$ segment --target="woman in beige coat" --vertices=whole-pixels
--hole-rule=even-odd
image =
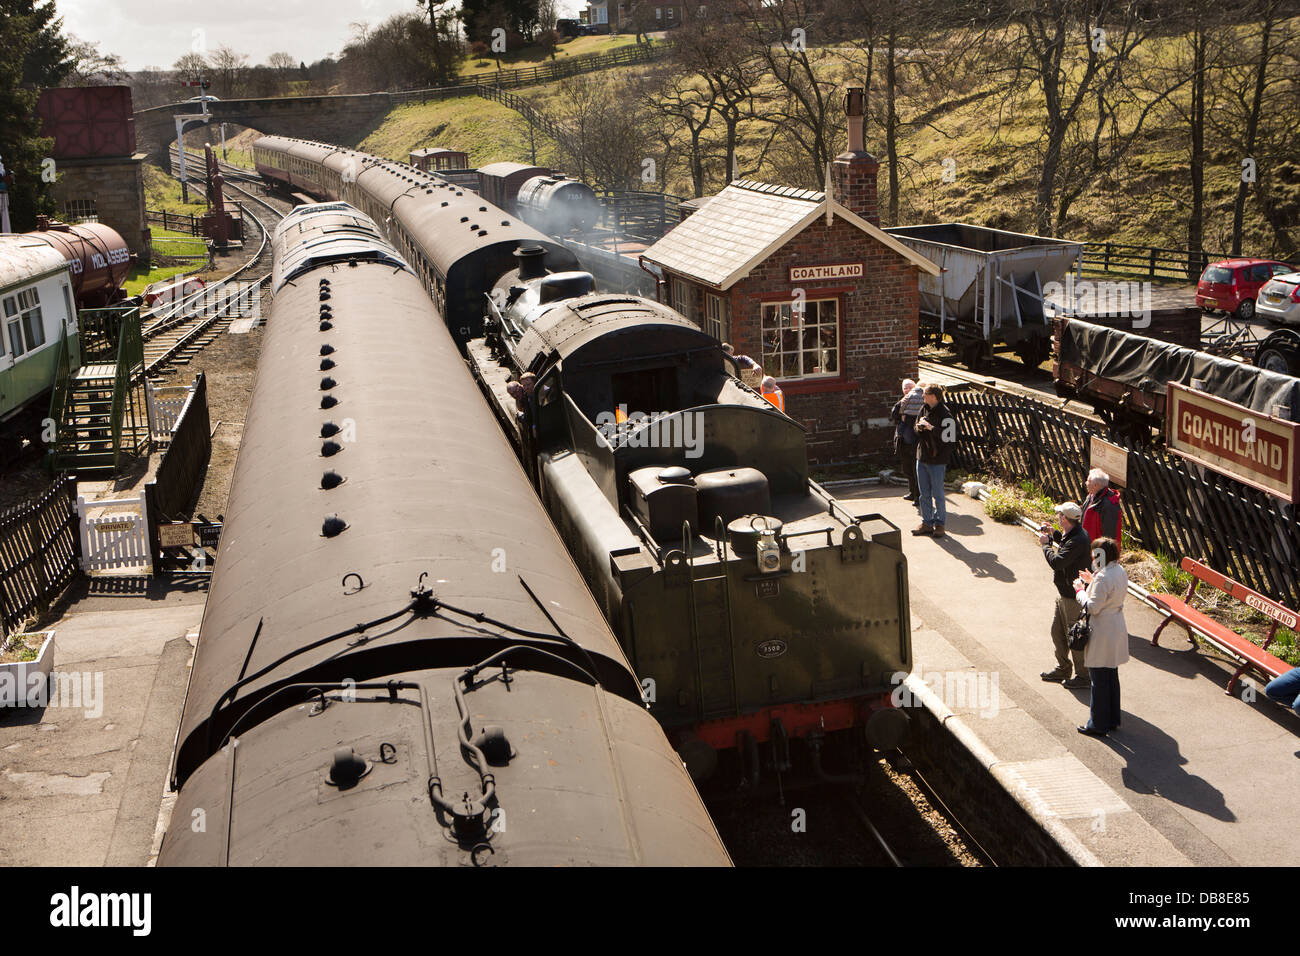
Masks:
[[[1129,660],[1127,627],[1123,612],[1128,583],[1127,573],[1119,562],[1119,546],[1112,538],[1101,537],[1092,542],[1093,572],[1083,571],[1074,583],[1077,601],[1088,614],[1091,636],[1086,646],[1084,660],[1091,679],[1090,718],[1086,725],[1077,726],[1078,733],[1104,737],[1110,730],[1119,728],[1121,717],[1118,667]]]

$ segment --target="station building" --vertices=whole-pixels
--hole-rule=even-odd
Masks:
[[[899,396],[901,379],[916,376],[918,359],[919,273],[940,274],[939,266],[880,230],[877,203],[878,162],[864,147],[861,115],[855,115],[851,89],[849,150],[836,158],[829,172],[829,194],[744,180],[734,181],[645,251],[642,258],[661,272],[660,299],[719,339],[732,343],[736,353],[749,355],[780,384],[786,413],[807,427],[810,459],[822,465],[885,452],[893,437],[887,415]]]

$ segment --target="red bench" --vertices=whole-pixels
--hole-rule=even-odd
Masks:
[[[1155,630],[1151,643],[1156,646],[1161,631],[1171,622],[1177,622],[1190,636],[1193,628],[1219,649],[1243,661],[1227,685],[1226,694],[1233,695],[1241,675],[1252,667],[1273,679],[1291,670],[1292,666],[1267,651],[1280,625],[1297,630],[1298,614],[1195,560],[1185,556],[1181,562],[1181,569],[1192,575],[1192,580],[1183,599],[1165,595],[1150,594],[1150,600],[1169,615]],[[1200,581],[1210,585],[1266,615],[1272,622],[1263,646],[1257,645],[1191,607],[1190,602]]]

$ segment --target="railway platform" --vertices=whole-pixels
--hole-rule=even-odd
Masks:
[[[81,578],[60,601],[61,614],[42,628],[55,631],[54,680],[44,707],[6,708],[0,714],[0,818],[0,866],[143,866],[158,851],[160,808],[171,803],[165,792],[171,754],[207,588],[199,583],[163,584],[156,578]]]
[[[910,685],[925,679],[971,733],[965,745],[1060,845],[1064,856],[1084,865],[1128,866],[1293,865],[1299,839],[1278,824],[1290,803],[1300,765],[1300,717],[1259,694],[1251,704],[1223,693],[1234,666],[1193,645],[1181,630],[1167,629],[1158,648],[1149,641],[1162,616],[1132,596],[1124,606],[1132,659],[1121,668],[1123,727],[1100,739],[1075,731],[1088,717],[1089,692],[1042,681],[1039,674],[1055,664],[1049,630],[1054,594],[1052,576],[1035,538],[1023,527],[1000,524],[985,515],[982,502],[950,492],[945,539],[904,536],[911,588],[915,667]],[[856,512],[878,511],[907,531],[918,523],[915,508],[901,497],[906,489],[865,484],[837,487],[834,492]]]

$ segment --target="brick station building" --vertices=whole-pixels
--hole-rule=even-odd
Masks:
[[[918,272],[939,275],[940,267],[880,230],[877,208],[877,161],[863,148],[862,117],[854,114],[854,90],[850,90],[850,150],[836,158],[829,173],[831,194],[742,180],[734,181],[643,253],[644,260],[661,270],[660,298],[710,333],[757,361],[782,389],[786,413],[807,427],[810,460],[824,465],[884,452],[893,436],[887,418],[905,377],[915,377],[918,359]]]

